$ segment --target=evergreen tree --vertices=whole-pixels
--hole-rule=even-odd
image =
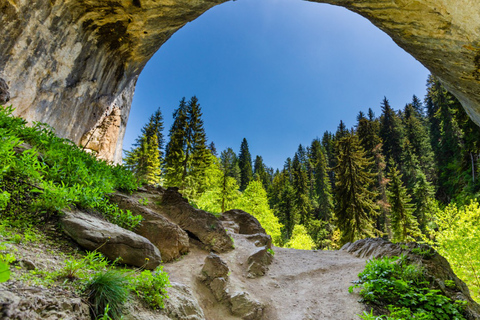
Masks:
[[[307,225],[311,219],[311,215],[312,209],[309,198],[309,183],[306,170],[300,160],[300,156],[296,152],[292,164],[292,184],[295,194],[295,207],[298,214],[300,218],[300,224]]]
[[[234,194],[232,189],[237,190],[238,188],[238,182],[240,179],[240,170],[238,166],[237,158],[234,152],[231,148],[226,148],[228,149],[221,153],[221,168],[223,175],[222,181],[221,202],[221,212],[227,211],[228,203],[233,201],[231,195]]]
[[[342,232],[341,241],[343,243],[350,242],[367,237],[374,237],[376,230],[374,225],[377,214],[377,205],[375,204],[376,192],[369,190],[373,183],[373,175],[367,169],[372,166],[371,160],[366,158],[364,150],[360,145],[358,137],[352,132],[348,134],[337,142],[337,166],[335,167],[336,179],[336,198],[337,207],[335,211],[338,226]]]
[[[388,197],[391,205],[390,212],[390,217],[393,234],[392,242],[397,242],[414,241],[414,238],[420,236],[420,231],[418,227],[418,223],[413,214],[413,205],[410,203],[411,199],[401,180],[402,176],[395,165],[391,164],[390,166],[389,175],[390,180],[388,188]]]
[[[295,211],[295,193],[290,181],[288,172],[285,169],[273,178],[272,187],[273,202],[272,207],[281,224],[284,226],[283,231],[283,238],[288,239],[291,237],[294,225],[298,222]]]
[[[374,119],[371,120],[364,117],[358,120],[357,127],[357,132],[360,142],[366,153],[368,157],[373,157],[373,151],[378,145],[382,143],[381,139],[379,136],[379,124],[378,120]],[[373,112],[369,113],[373,115]]]
[[[333,203],[331,186],[327,170],[327,160],[321,146],[321,142],[317,139],[314,139],[310,148],[310,160],[313,170],[313,188],[312,197],[316,203],[315,218],[324,221],[329,221],[333,215]]]
[[[209,166],[211,161],[210,152],[207,147],[207,140],[204,128],[201,109],[197,99],[194,95],[187,103],[184,97],[180,102],[180,107],[174,111],[174,122],[169,132],[170,140],[167,145],[165,161],[167,170],[166,179],[167,185],[172,186],[179,186],[186,196],[192,200],[205,189],[205,170]]]
[[[391,158],[395,163],[400,163],[401,159],[402,150],[402,146],[404,135],[402,125],[400,119],[391,107],[388,101],[385,97],[382,103],[382,115],[380,119],[380,136],[383,142],[383,151],[386,158],[387,164]]]
[[[141,146],[146,139],[150,139],[155,134],[157,138],[158,151],[160,162],[163,158],[163,149],[164,145],[163,130],[164,129],[163,122],[163,117],[160,108],[159,108],[150,116],[149,121],[141,130],[142,134],[139,138],[136,139],[134,146]]]
[[[327,131],[325,131],[323,136],[322,139],[322,144],[323,148],[325,151],[325,155],[327,159],[327,170],[331,185],[331,187],[332,191],[335,187],[335,178],[333,169],[336,165],[336,160],[333,134]]]
[[[267,169],[263,161],[262,157],[257,155],[254,162],[254,178],[261,181],[263,186],[266,191],[269,187],[271,183],[270,182],[270,176],[267,171]]]
[[[217,150],[215,145],[213,141],[209,144],[208,148],[212,154],[213,155],[216,157],[218,156]]]
[[[165,165],[166,173],[165,175],[166,185],[171,186],[181,186],[182,184],[183,162],[185,157],[185,150],[187,143],[188,116],[187,105],[185,98],[181,99],[179,107],[174,111],[173,115],[174,121],[169,132],[169,141],[166,147],[165,158]]]
[[[462,176],[460,171],[462,159],[462,133],[453,114],[462,106],[455,106],[460,102],[444,88],[437,79],[431,76],[428,81],[427,96],[427,109],[434,119],[430,119],[433,138],[432,144],[434,147],[436,164],[438,169],[437,196],[443,203],[449,203],[452,198],[462,190],[462,184],[460,180]]]
[[[150,116],[149,121],[141,130],[142,134],[136,140],[134,144],[135,148],[130,151],[126,151],[126,157],[124,158],[124,162],[127,167],[134,172],[135,176],[140,180],[143,180],[150,184],[158,184],[161,180],[161,162],[163,158],[163,120],[160,108],[159,108]]]
[[[428,223],[433,215],[437,206],[435,202],[434,196],[435,192],[433,187],[422,172],[419,172],[418,174],[416,183],[413,189],[412,198],[415,205],[415,209],[414,214],[418,222],[421,231],[426,232]]]
[[[340,122],[337,128],[337,130],[335,134],[335,140],[338,141],[342,138],[346,136],[349,132],[346,126],[343,121],[344,120],[340,120]]]
[[[377,202],[379,209],[380,213],[377,219],[377,229],[382,232],[388,235],[389,239],[392,237],[390,225],[389,215],[390,205],[388,201],[387,192],[387,185],[389,181],[385,174],[386,166],[385,159],[382,153],[382,144],[378,144],[373,150],[373,154],[375,166],[374,170],[376,177],[376,189],[378,193]]]
[[[240,170],[240,189],[241,191],[245,190],[248,185],[253,178],[252,163],[251,156],[246,138],[244,138],[241,144],[240,148],[240,152],[238,158],[238,162]]]

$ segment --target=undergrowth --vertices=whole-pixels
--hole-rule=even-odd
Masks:
[[[356,288],[360,288],[360,295],[362,298],[362,302],[375,307],[388,310],[389,315],[377,316],[373,315],[373,311],[369,314],[365,312],[361,317],[364,320],[387,319],[411,319],[434,320],[464,320],[463,309],[465,302],[461,301],[453,301],[449,298],[441,294],[440,290],[431,289],[428,281],[426,281],[422,267],[418,265],[408,263],[406,256],[399,257],[385,257],[381,259],[373,259],[368,262],[364,271],[359,274],[359,281],[353,286],[349,288],[350,293]]]
[[[111,165],[107,162],[96,159],[94,155],[85,152],[69,140],[56,137],[53,129],[46,124],[38,123],[28,126],[25,120],[12,116],[13,108],[0,106],[0,208],[3,220],[7,218],[33,224],[72,205],[82,208],[93,209],[103,214],[105,218],[111,222],[128,229],[133,229],[141,220],[141,216],[134,216],[129,210],[121,210],[116,205],[109,202],[105,195],[116,190],[131,192],[138,187],[137,182],[133,174],[121,165]],[[27,217],[25,212],[29,213]]]
[[[0,105],[0,283],[11,278],[30,284],[48,287],[61,286],[87,296],[94,319],[120,319],[123,306],[131,292],[137,295],[153,309],[163,308],[163,301],[167,297],[166,288],[170,286],[168,275],[159,268],[154,271],[139,269],[126,269],[107,259],[97,251],[66,254],[59,249],[58,242],[53,253],[61,266],[48,266],[31,270],[22,270],[18,263],[23,259],[16,250],[16,246],[30,246],[40,244],[45,247],[51,246],[40,229],[66,209],[73,207],[99,212],[109,221],[127,229],[134,229],[141,220],[141,216],[134,216],[129,210],[122,210],[108,200],[107,195],[115,190],[130,192],[138,188],[137,180],[129,170],[119,165],[113,165],[97,159],[67,139],[58,138],[52,128],[45,124],[34,123],[30,126],[23,119],[12,116],[13,108]]]

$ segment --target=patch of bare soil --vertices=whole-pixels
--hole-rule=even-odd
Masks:
[[[257,248],[242,235],[232,234],[234,238],[236,249],[230,252],[218,255],[228,264],[230,269],[229,282],[229,291],[247,291],[252,297],[265,305],[262,319],[269,320],[342,320],[359,319],[358,315],[365,309],[358,301],[360,297],[356,294],[349,294],[348,288],[364,268],[366,260],[354,256],[344,251],[312,251],[281,248],[274,248],[275,256],[267,274],[259,278],[249,278],[246,273],[248,256]],[[208,289],[198,280],[207,252],[197,248],[193,248],[190,253],[179,260],[165,265],[164,270],[169,272],[171,281],[179,282],[191,286],[208,320],[232,320],[241,318],[232,316],[227,306],[216,301]]]

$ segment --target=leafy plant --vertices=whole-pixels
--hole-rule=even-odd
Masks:
[[[462,314],[462,302],[454,302],[449,298],[441,294],[439,290],[431,289],[424,277],[422,268],[413,264],[409,264],[405,256],[399,257],[385,257],[381,259],[373,259],[368,262],[363,272],[359,274],[359,280],[357,284],[349,288],[350,293],[357,287],[361,288],[360,293],[363,302],[379,306],[387,306],[390,312],[390,316],[384,319],[446,319],[450,319],[461,320],[465,319]],[[374,319],[371,314],[364,314],[364,319]]]
[[[151,308],[156,309],[164,307],[164,299],[168,298],[166,288],[171,286],[170,283],[169,278],[167,273],[163,271],[163,267],[159,266],[153,271],[145,270],[135,277],[132,278],[130,288],[134,292],[146,302]]]

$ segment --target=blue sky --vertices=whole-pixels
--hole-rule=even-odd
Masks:
[[[341,119],[349,127],[354,125],[356,116],[360,110],[365,112],[371,107],[379,116],[381,101],[385,95],[395,109],[401,108],[410,101],[414,93],[423,100],[428,72],[423,66],[363,17],[339,7],[296,0],[239,0],[228,2],[213,8],[174,34],[151,59],[139,77],[124,142],[124,149],[129,149],[150,115],[160,106],[165,120],[165,137],[173,121],[172,115],[181,98],[196,95],[202,108],[206,131],[209,141],[214,141],[218,151],[231,147],[237,152],[244,136],[248,141],[252,158],[260,154],[268,166],[281,168],[286,158],[293,156],[299,144],[308,145],[314,138],[322,136],[325,130],[335,131]]]

